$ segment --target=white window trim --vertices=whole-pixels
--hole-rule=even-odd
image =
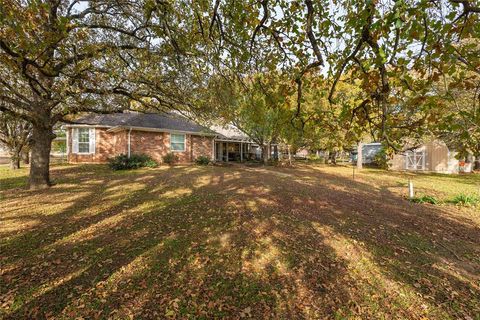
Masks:
[[[72,135],[72,153],[75,154],[84,155],[95,154],[96,148],[96,130],[95,128],[87,127],[79,127],[77,128],[73,128]],[[79,149],[79,136],[80,132],[79,129],[88,129],[89,131],[89,148],[88,152],[80,152]],[[76,144],[76,146],[73,145]]]
[[[80,135],[80,129],[88,129],[86,128],[78,128],[77,133],[77,138],[78,150],[78,154],[83,154],[83,155],[92,153],[90,151],[90,128],[88,128],[89,135],[88,148],[88,152],[81,152],[80,150],[80,146],[81,142],[79,141]],[[84,141],[83,143],[85,143]]]
[[[185,152],[186,150],[186,134],[176,133],[170,133],[169,137],[170,139],[170,151],[173,152]],[[173,150],[172,147],[172,134],[174,135],[183,136],[183,141],[184,139],[183,146],[183,150]]]

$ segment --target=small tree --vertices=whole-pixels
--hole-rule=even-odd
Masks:
[[[480,169],[480,77],[477,73],[469,72],[465,77],[451,78],[437,86],[438,89],[437,94],[446,101],[442,115],[441,121],[437,121],[435,125],[438,135],[444,139],[449,146],[455,149],[460,157],[466,157],[472,154],[475,158],[475,169]]]
[[[278,142],[283,141],[284,126],[290,126],[290,113],[288,109],[288,98],[292,91],[290,86],[284,81],[282,81],[282,75],[273,72],[260,75],[258,74],[245,79],[241,84],[237,83],[233,85],[227,84],[229,95],[221,97],[222,101],[219,111],[225,121],[233,123],[239,129],[245,133],[252,140],[259,145],[262,151],[262,160],[265,164],[270,158],[271,145]],[[224,86],[220,90],[225,90]]]
[[[28,145],[31,134],[31,125],[25,121],[4,113],[0,111],[0,143],[8,149],[10,160],[10,169],[20,169],[20,161],[22,158],[22,153],[28,152]]]

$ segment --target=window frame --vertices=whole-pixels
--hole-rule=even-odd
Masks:
[[[178,133],[170,133],[170,151],[173,152],[185,152],[186,150],[186,134]],[[182,136],[183,138],[183,149],[181,150],[176,150],[172,148],[172,140],[172,136]],[[180,144],[180,142],[173,142],[173,143],[178,144]]]
[[[90,146],[91,141],[90,140],[90,128],[77,128],[77,144],[78,154],[89,154],[91,153]],[[81,131],[82,130],[86,130],[87,134],[87,142],[82,141],[82,142],[80,141]],[[87,144],[88,148],[88,151],[80,151],[80,146]]]

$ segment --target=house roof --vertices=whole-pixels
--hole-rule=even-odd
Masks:
[[[173,114],[169,114],[165,113],[161,114],[153,113],[115,113],[111,114],[89,114],[74,121],[75,124],[92,125],[110,127],[126,128],[130,127],[152,129],[177,131],[198,133],[207,134],[216,134],[213,131],[181,116]]]
[[[250,141],[251,139],[241,131],[235,127],[231,126],[232,125],[229,125],[225,126],[213,126],[212,129],[216,132],[218,133],[217,138],[217,140],[240,141]]]

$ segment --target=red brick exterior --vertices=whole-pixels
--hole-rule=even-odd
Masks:
[[[116,134],[107,132],[107,128],[96,128],[95,133],[96,149],[94,154],[74,154],[73,151],[72,140],[73,132],[72,128],[68,128],[68,152],[67,156],[69,162],[74,163],[102,163],[107,161],[109,157],[117,155],[116,150],[116,141],[117,143],[116,135],[124,133],[120,132]]]
[[[107,128],[96,128],[96,141],[95,154],[73,154],[72,139],[73,132],[72,128],[68,128],[68,161],[72,163],[104,163],[110,158],[120,154],[128,154],[128,131],[124,130],[115,133],[107,132]],[[163,160],[163,156],[170,152],[170,133],[132,130],[130,134],[130,142],[131,154],[147,154],[161,164]],[[173,152],[177,155],[179,163],[187,163],[192,162],[198,157],[202,155],[212,159],[213,147],[213,137],[209,137],[186,134],[185,141],[185,151],[179,152]]]
[[[194,146],[192,149],[192,157],[194,160],[200,156],[206,156],[211,159],[213,152],[213,139],[210,137],[201,136],[197,136],[191,135],[192,141],[192,145]]]

